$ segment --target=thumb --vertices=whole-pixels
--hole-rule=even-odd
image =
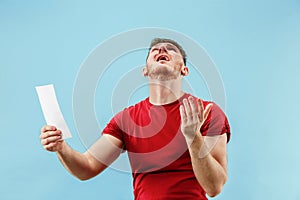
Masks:
[[[203,114],[203,120],[204,122],[207,118],[212,108],[213,104],[214,103],[209,103],[206,107]]]

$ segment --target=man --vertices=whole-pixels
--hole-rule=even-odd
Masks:
[[[65,141],[61,140],[61,131],[52,126],[47,125],[42,128],[40,137],[43,147],[49,151],[56,152],[61,162],[70,173],[82,180],[86,180],[95,176],[101,172],[119,156],[122,151],[126,150],[129,158],[133,177],[134,195],[136,200],[164,199],[207,199],[206,194],[212,197],[220,193],[227,179],[226,143],[229,141],[230,129],[226,116],[218,106],[211,102],[203,101],[189,94],[183,92],[181,88],[183,77],[189,74],[186,64],[186,54],[180,45],[173,40],[156,38],[151,43],[146,62],[146,66],[143,70],[143,75],[148,77],[150,94],[148,98],[136,104],[125,109],[114,116],[104,129],[102,137],[87,151],[82,154],[69,147]]]

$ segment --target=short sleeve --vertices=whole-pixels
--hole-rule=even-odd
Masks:
[[[227,134],[227,142],[229,142],[231,133],[230,130],[230,128],[227,117],[226,116],[222,110],[217,104],[213,103],[213,105],[209,114],[206,120],[202,126],[200,132],[201,132],[203,136],[210,136],[221,135],[225,133]],[[206,107],[209,103],[210,102],[204,102],[204,106]]]
[[[121,112],[115,115],[106,126],[103,130],[102,134],[108,134],[115,137],[120,140],[124,142],[124,137],[123,137],[124,135],[122,130],[120,126],[121,126],[120,119],[119,119],[121,115],[122,111]]]

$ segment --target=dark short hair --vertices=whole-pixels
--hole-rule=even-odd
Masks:
[[[180,45],[175,41],[171,39],[163,38],[154,38],[151,42],[149,49],[149,51],[147,57],[148,58],[149,53],[152,47],[156,45],[156,44],[163,43],[170,43],[177,47],[179,50],[182,56],[184,63],[185,66],[186,64],[186,54],[184,50],[181,45]]]

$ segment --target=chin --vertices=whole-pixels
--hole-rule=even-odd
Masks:
[[[170,71],[163,71],[165,72],[160,71],[159,73],[155,72],[157,73],[152,73],[148,75],[149,77],[150,78],[154,80],[163,81],[175,80],[176,79],[181,76],[177,73],[173,73],[175,72],[170,73]]]
[[[152,66],[154,65],[150,66],[152,67],[148,66],[148,74],[149,78],[153,79],[154,80],[165,81],[177,79],[179,76],[180,78],[180,71],[175,70],[172,66],[171,68],[167,63],[159,63],[159,64]]]

